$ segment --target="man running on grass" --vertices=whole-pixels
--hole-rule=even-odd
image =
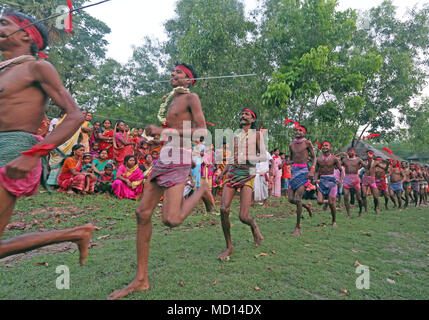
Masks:
[[[382,157],[379,156],[375,158],[376,164],[375,171],[376,185],[379,192],[379,195],[383,196],[385,199],[385,210],[389,210],[388,206],[389,196],[390,196],[386,179],[388,173],[389,167],[389,163],[385,161],[384,162]]]
[[[192,66],[182,63],[177,63],[171,74],[170,83],[174,90],[168,95],[164,97],[166,101],[161,107],[158,117],[163,124],[166,129],[152,125],[146,128],[146,133],[149,137],[164,134],[173,138],[176,143],[167,143],[162,149],[158,160],[153,168],[138,208],[136,212],[137,222],[137,273],[135,279],[124,289],[114,291],[108,298],[113,300],[126,296],[136,291],[149,290],[148,264],[149,248],[152,231],[152,224],[151,219],[153,212],[162,196],[163,200],[162,218],[165,225],[169,227],[177,227],[183,222],[203,197],[212,199],[208,186],[204,182],[187,200],[183,199],[184,188],[187,182],[192,163],[191,139],[193,135],[206,136],[207,132],[205,119],[198,95],[190,92],[188,88],[194,85],[197,74]],[[191,125],[191,130],[186,129],[187,124]],[[165,105],[172,99],[170,106]]]
[[[390,181],[389,188],[391,198],[394,203],[394,208],[397,207],[401,212],[402,208],[402,194],[404,190],[403,187],[403,183],[404,177],[402,168],[398,160],[393,160],[392,166],[389,170]]]
[[[289,183],[288,198],[289,202],[297,206],[297,223],[293,235],[297,236],[301,235],[301,225],[300,223],[302,211],[302,207],[306,208],[310,215],[310,218],[312,216],[311,203],[307,204],[302,204],[302,198],[305,191],[305,186],[309,179],[314,178],[315,162],[316,158],[314,152],[312,143],[304,137],[307,131],[305,127],[298,124],[295,125],[295,137],[289,147],[292,165],[291,174],[292,176]],[[308,165],[308,160],[313,164],[309,172]]]
[[[322,145],[322,155],[316,158],[316,179],[319,183],[318,193],[317,200],[319,205],[328,204],[330,208],[332,217],[332,226],[337,228],[336,219],[336,200],[339,186],[341,185],[344,177],[344,175],[340,161],[338,158],[331,154],[331,143],[326,141]],[[340,170],[340,179],[341,180],[337,181],[334,174],[334,168]],[[328,200],[324,200],[327,196]]]
[[[411,185],[411,171],[408,163],[404,161],[402,163],[403,184],[403,188],[405,195],[405,201],[404,208],[405,210],[408,206],[410,201]]]
[[[72,241],[78,245],[80,252],[80,264],[84,265],[88,252],[88,244],[95,227],[91,224],[66,230],[27,234],[1,241],[2,234],[11,217],[18,197],[31,196],[37,192],[42,172],[41,158],[51,150],[68,140],[80,127],[84,120],[81,112],[69,92],[65,89],[57,72],[51,64],[42,60],[36,60],[35,56],[48,45],[48,31],[40,22],[22,31],[16,32],[21,28],[35,22],[33,18],[16,11],[6,10],[4,15],[0,17],[0,49],[5,60],[0,63],[0,105],[2,109],[0,117],[0,258],[29,251],[40,247],[61,242]],[[67,119],[42,141],[35,133],[40,126],[49,97],[67,113]]]
[[[359,217],[363,216],[362,215],[362,211],[361,186],[361,181],[359,175],[359,171],[365,164],[362,159],[356,156],[356,151],[352,148],[347,149],[348,158],[343,158],[342,163],[345,169],[344,186],[344,197],[347,214],[347,218],[351,218],[350,209],[350,190],[353,189],[355,190],[355,195],[357,199],[359,206]]]
[[[221,217],[222,227],[226,242],[227,249],[217,257],[222,261],[228,258],[234,251],[232,244],[230,232],[230,221],[229,217],[231,204],[238,187],[240,189],[240,207],[239,218],[242,222],[250,227],[254,238],[254,242],[257,247],[261,244],[263,237],[256,223],[250,216],[250,209],[252,201],[256,171],[256,166],[252,163],[255,163],[257,154],[262,155],[261,160],[265,160],[266,154],[266,150],[261,144],[260,138],[262,137],[259,131],[255,132],[256,124],[256,113],[249,108],[244,108],[241,113],[240,122],[240,126],[242,130],[238,136],[234,137],[234,142],[233,163],[229,163],[221,174],[217,179],[218,184],[222,176],[226,173],[226,180],[222,195],[221,206]],[[253,154],[254,150],[251,146],[256,143],[256,154]]]
[[[364,167],[365,168],[364,173],[362,184],[363,189],[362,192],[363,202],[365,209],[366,213],[368,213],[367,208],[367,195],[366,191],[369,186],[374,199],[374,209],[376,214],[380,214],[378,194],[378,189],[376,184],[375,171],[376,165],[379,163],[374,160],[374,152],[370,150],[367,150],[367,160]]]

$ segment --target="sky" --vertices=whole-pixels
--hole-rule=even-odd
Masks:
[[[98,6],[86,9],[87,12],[104,22],[111,28],[112,33],[106,37],[109,42],[108,52],[107,56],[125,64],[132,55],[132,47],[142,45],[144,37],[149,36],[161,40],[166,40],[166,35],[164,31],[163,24],[165,21],[175,16],[175,5],[178,0],[159,0],[155,1],[147,0],[113,0]],[[344,10],[349,8],[365,10],[369,9],[380,4],[383,0],[339,0],[338,10]],[[411,7],[416,4],[420,6],[424,3],[428,3],[429,0],[422,1],[412,0],[393,0],[394,5],[398,7],[398,15],[401,16],[405,14],[407,7]],[[247,11],[257,8],[258,0],[243,0]],[[89,3],[95,3],[100,0],[93,0]]]

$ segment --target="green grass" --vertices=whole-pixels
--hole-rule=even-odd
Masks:
[[[427,299],[429,295],[429,246],[428,242],[429,208],[411,208],[405,211],[383,211],[379,217],[371,213],[358,220],[355,208],[352,221],[345,219],[344,210],[339,211],[337,222],[339,226],[336,230],[330,226],[330,214],[317,208],[315,216],[310,220],[305,212],[303,223],[303,235],[298,238],[291,236],[296,220],[293,207],[284,198],[271,200],[271,208],[252,208],[251,214],[256,220],[265,238],[261,246],[256,248],[249,228],[241,223],[237,216],[239,202],[234,199],[231,217],[231,232],[235,251],[229,261],[219,262],[216,257],[226,248],[218,216],[206,214],[201,204],[181,226],[171,230],[162,225],[158,209],[153,218],[154,225],[149,264],[150,291],[131,294],[127,299],[164,300],[176,300],[285,299]],[[93,234],[91,252],[84,267],[78,265],[78,251],[72,248],[54,253],[34,252],[9,258],[0,262],[0,299],[104,299],[114,290],[124,287],[134,278],[136,266],[135,233],[136,225],[134,216],[135,201],[119,200],[106,196],[73,197],[56,193],[54,195],[40,194],[32,198],[19,200],[12,221],[22,221],[31,228],[27,230],[11,230],[4,233],[3,239],[39,230],[63,229],[90,222],[101,228]],[[357,278],[355,261],[370,267],[370,290],[357,290],[355,284]],[[58,265],[66,265],[70,268],[71,290],[57,290],[55,284],[58,275],[55,271]]]

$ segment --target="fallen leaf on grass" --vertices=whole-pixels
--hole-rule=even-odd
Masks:
[[[323,223],[316,225],[319,227],[327,226],[327,224],[323,222]]]
[[[333,267],[334,265],[330,263],[327,263],[325,264]]]
[[[272,271],[272,268],[268,267],[267,269],[268,271]]]
[[[94,228],[97,232],[98,231],[102,229],[102,227],[94,226]]]
[[[340,291],[343,292],[339,295],[342,296],[349,296],[348,290],[344,289],[344,290],[340,288]]]
[[[276,250],[271,250],[272,255],[273,254],[276,254],[277,253]]]
[[[114,221],[105,223],[107,225],[112,225],[116,224],[116,221]]]
[[[47,266],[50,265],[46,262],[36,262],[35,265],[43,266]]]
[[[217,285],[217,281],[216,280],[211,284],[213,285]]]
[[[349,249],[354,253],[357,253],[359,251],[354,249]]]
[[[364,235],[371,237],[372,236],[370,232],[365,232],[361,231],[361,234]]]
[[[313,263],[320,263],[324,260],[323,259],[319,259],[321,260],[317,260],[316,262]]]
[[[255,254],[255,258],[259,258],[261,256],[268,256],[269,258],[269,254],[265,253],[261,253],[256,255]]]
[[[262,289],[260,287],[256,286],[253,288],[255,291],[259,291]]]
[[[392,284],[395,284],[396,282],[394,280],[387,278],[386,281]]]
[[[312,245],[310,244],[305,244],[304,247],[308,247]]]
[[[103,235],[105,236],[101,236],[96,239],[98,240],[105,239],[111,235]]]
[[[396,275],[402,276],[402,275],[399,271],[395,273],[398,274]]]
[[[179,285],[182,287],[186,284],[182,281],[178,283],[180,284]]]
[[[23,222],[15,222],[8,224],[6,227],[7,230],[17,229],[20,230],[24,230],[26,226],[27,225]]]

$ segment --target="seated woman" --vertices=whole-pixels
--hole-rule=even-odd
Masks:
[[[73,147],[71,157],[67,158],[64,163],[62,169],[61,173],[58,177],[58,183],[60,187],[59,191],[63,192],[67,192],[69,194],[73,194],[74,192],[81,193],[85,190],[87,186],[86,183],[92,183],[86,180],[86,174],[81,172],[82,162],[82,157],[85,151],[85,146],[78,144]]]
[[[98,159],[93,160],[92,165],[92,169],[97,178],[100,179],[105,169],[105,166],[110,163],[111,165],[113,162],[113,160],[109,160],[108,157],[108,149],[104,149],[100,151],[100,153]],[[116,172],[114,172],[114,177],[116,174]]]
[[[143,190],[143,184],[144,176],[138,165],[136,157],[134,155],[130,155],[125,157],[124,164],[119,167],[117,174],[116,179],[112,185],[112,190],[118,197],[120,199],[126,198],[131,199],[136,199],[142,194]]]

